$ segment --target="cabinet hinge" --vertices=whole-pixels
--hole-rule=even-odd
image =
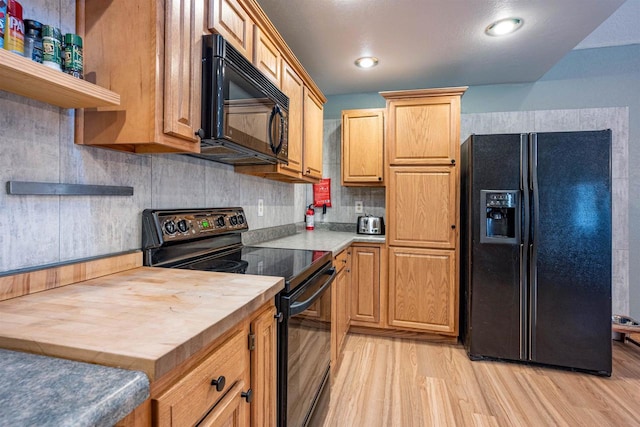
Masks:
[[[248,347],[250,351],[253,351],[255,348],[255,334],[251,333],[248,336]]]

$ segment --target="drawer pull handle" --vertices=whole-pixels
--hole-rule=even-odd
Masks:
[[[216,379],[212,379],[211,381],[211,385],[216,387],[216,391],[220,392],[224,389],[226,381],[225,377],[224,376],[220,376]]]
[[[241,392],[241,397],[242,397],[247,401],[245,402],[250,403],[252,402],[253,394],[252,389],[250,389],[246,392]]]

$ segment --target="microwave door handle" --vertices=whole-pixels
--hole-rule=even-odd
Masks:
[[[284,118],[280,109],[278,105],[275,105],[272,110],[269,121],[269,140],[272,151],[277,155],[282,149],[283,142],[284,136]],[[273,136],[273,132],[272,132],[276,115],[279,115],[280,124],[279,129],[280,129],[279,136],[279,143],[276,148],[274,145]]]

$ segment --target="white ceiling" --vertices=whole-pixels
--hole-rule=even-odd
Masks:
[[[325,95],[433,87],[530,82],[538,79],[572,49],[635,43],[640,42],[640,32],[637,28],[640,16],[640,0],[621,0],[298,0],[294,1],[272,0],[257,0],[295,54]],[[521,30],[503,38],[489,37],[483,31],[491,22],[509,16],[516,16],[525,20]],[[353,61],[366,54],[380,58],[379,66],[363,71],[355,67]],[[620,11],[607,20],[620,7]]]

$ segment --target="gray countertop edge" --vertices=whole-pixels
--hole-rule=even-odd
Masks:
[[[143,372],[114,368],[57,358],[0,349],[0,426],[112,426],[131,412],[149,397],[149,380]]]
[[[368,235],[358,234],[354,232],[346,232],[316,229],[318,230],[304,231],[289,236],[252,244],[252,246],[293,249],[320,250],[331,251],[334,256],[349,246],[353,243],[364,243],[385,244],[386,240],[385,235]]]

